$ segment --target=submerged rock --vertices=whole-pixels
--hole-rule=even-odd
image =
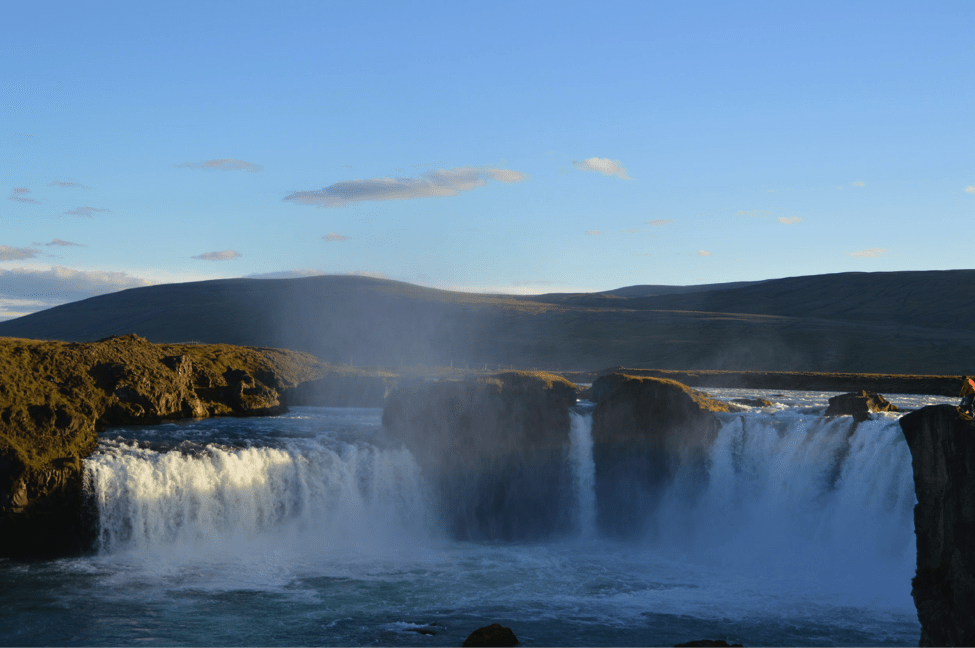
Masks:
[[[957,407],[946,404],[925,407],[901,417],[900,424],[911,452],[917,504],[914,510],[914,521],[917,544],[917,568],[912,583],[912,594],[922,628],[920,646],[975,646],[975,503],[975,422]]]
[[[156,345],[131,334],[91,343],[76,343],[0,338],[0,556],[59,555],[79,551],[91,545],[94,523],[87,516],[83,490],[83,461],[97,446],[97,431],[111,426],[154,423],[168,419],[229,415],[262,415],[284,411],[286,391],[303,381],[318,377],[318,360],[306,354],[272,349],[254,349],[221,345]]]
[[[707,479],[706,463],[708,450],[715,440],[720,424],[714,412],[743,411],[738,406],[712,399],[704,393],[672,380],[616,374],[599,377],[593,384],[593,395],[597,400],[592,423],[593,456],[596,470],[597,517],[600,528],[618,534],[638,533],[650,516],[666,489],[676,483],[693,490]],[[689,491],[682,496],[691,497],[695,494]]]
[[[391,435],[405,443],[431,482],[445,521],[456,537],[467,539],[518,539],[544,537],[568,525],[569,476],[565,460],[570,421],[569,411],[576,401],[574,385],[558,376],[539,372],[506,372],[489,377],[462,381],[416,382],[398,386],[386,399],[382,424]]]
[[[899,412],[899,408],[889,402],[881,395],[875,392],[862,390],[858,392],[843,394],[829,398],[829,405],[825,413],[825,416],[852,415],[855,422],[862,422],[868,419],[870,413],[881,412]]]
[[[495,647],[509,647],[518,645],[519,641],[511,629],[500,624],[495,623],[488,626],[479,628],[470,634],[462,645],[466,648]]]

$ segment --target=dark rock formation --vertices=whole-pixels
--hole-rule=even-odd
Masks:
[[[287,391],[303,381],[319,377],[319,361],[306,354],[270,349],[254,349],[220,345],[157,345],[135,336],[122,336],[91,343],[68,343],[0,338],[0,556],[60,555],[89,547],[93,526],[85,511],[82,460],[96,448],[98,430],[117,425],[151,424],[162,420],[187,417],[267,415],[284,411]]]
[[[975,646],[975,510],[975,421],[956,407],[946,404],[922,408],[901,418],[900,423],[911,452],[917,504],[914,510],[915,531],[917,543],[917,566],[912,592],[922,629],[920,646]]]
[[[692,487],[706,479],[706,464],[708,451],[717,434],[719,422],[713,412],[741,411],[739,407],[713,399],[678,382],[657,378],[612,374],[598,378],[593,384],[592,392],[597,404],[593,413],[592,433],[596,480],[597,515],[600,529],[619,534],[638,533],[667,488],[673,484],[679,474],[683,485]]]
[[[468,539],[519,539],[543,537],[566,527],[569,476],[565,461],[570,421],[569,410],[576,402],[574,385],[555,375],[541,373],[509,372],[470,381],[417,382],[401,385],[387,397],[382,422],[389,433],[407,446],[432,484],[446,524],[456,537]]]
[[[708,640],[696,640],[684,643],[675,644],[675,648],[695,648],[699,647],[706,648],[743,648],[743,644],[730,644],[725,640]]]
[[[511,629],[495,622],[494,624],[480,628],[471,633],[462,645],[466,648],[497,647],[509,647],[518,645],[519,641]]]
[[[898,407],[890,403],[881,394],[862,390],[858,392],[842,394],[829,399],[829,405],[825,413],[825,416],[851,415],[857,423],[867,420],[870,413],[887,411],[894,412],[900,411]]]

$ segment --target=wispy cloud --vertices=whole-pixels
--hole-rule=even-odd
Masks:
[[[0,245],[0,261],[8,261],[28,259],[37,257],[40,251],[32,248],[18,248],[4,245]]]
[[[337,233],[331,232],[322,237],[322,239],[327,242],[338,241],[345,241],[351,238]]]
[[[975,185],[968,185],[964,190],[966,193],[975,194]]]
[[[55,186],[65,188],[77,188],[90,189],[90,187],[71,181],[56,181],[49,182],[49,186]]]
[[[153,282],[121,272],[77,270],[61,267],[53,267],[48,269],[17,268],[8,270],[0,269],[0,320],[8,319],[65,303],[129,288],[151,285]]]
[[[602,235],[602,232],[598,230],[587,230],[586,232],[585,230],[585,235],[590,236],[598,236]]]
[[[763,218],[771,214],[771,211],[759,210],[754,209],[750,210],[744,210],[736,212],[736,215],[739,216],[755,218]]]
[[[646,221],[646,223],[652,226],[662,226],[674,222],[670,219],[654,219]]]
[[[109,212],[110,210],[106,209],[83,206],[85,207],[80,207],[73,210],[65,211],[64,214],[69,215],[74,215],[86,217],[91,218],[94,212]]]
[[[407,200],[416,198],[453,196],[463,191],[468,191],[485,184],[489,178],[503,183],[516,183],[527,179],[527,175],[516,171],[486,167],[461,167],[431,171],[416,178],[377,178],[336,182],[320,190],[295,192],[287,196],[283,200],[322,207],[338,207],[365,201]]]
[[[68,247],[75,246],[84,247],[84,245],[62,240],[58,238],[56,238],[49,243],[43,244],[46,246],[53,246]]]
[[[627,174],[626,170],[622,163],[618,160],[613,160],[606,158],[591,157],[587,159],[579,161],[572,160],[572,163],[575,168],[580,170],[598,172],[606,176],[615,175],[622,179],[627,180],[631,179]]]
[[[22,194],[32,193],[30,189],[26,187],[14,187],[12,190],[12,195],[7,198],[13,201],[32,204],[42,204],[32,198],[26,197]]]
[[[869,258],[877,258],[886,254],[887,250],[883,248],[873,248],[869,249],[866,249],[855,252],[848,253],[850,257]]]
[[[234,250],[228,249],[228,250],[209,252],[194,256],[190,258],[211,261],[222,261],[237,258],[242,256],[240,253]]]
[[[696,255],[703,257],[708,257],[713,255],[710,251],[702,250],[698,250]]]
[[[866,183],[862,181],[856,181],[852,183],[853,188],[854,187],[863,187],[867,184]]]
[[[262,172],[265,168],[261,165],[237,159],[213,159],[198,163],[188,162],[175,165],[178,168],[188,168],[214,170],[229,171]]]
[[[801,222],[803,219],[800,217],[779,217],[777,222],[784,224],[793,224]]]

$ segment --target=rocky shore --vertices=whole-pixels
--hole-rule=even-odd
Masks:
[[[69,343],[0,337],[0,556],[57,555],[85,549],[91,542],[90,520],[85,519],[82,460],[96,449],[98,431],[113,426],[154,423],[169,419],[216,416],[259,416],[284,412],[290,390],[321,375],[319,361],[308,354],[274,349],[234,347],[229,345],[153,344],[132,334],[91,343]]]

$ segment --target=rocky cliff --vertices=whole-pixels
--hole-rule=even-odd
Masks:
[[[611,374],[597,378],[592,387],[592,398],[597,404],[593,412],[592,433],[596,481],[597,516],[600,529],[621,535],[639,533],[663,495],[679,473],[690,478],[679,480],[683,485],[700,483],[707,478],[706,464],[709,448],[716,438],[719,425],[715,412],[729,412],[741,410],[737,406],[712,399],[708,395],[672,380],[622,374]],[[682,493],[684,498],[693,498],[694,493]]]
[[[914,513],[917,548],[917,566],[912,592],[922,629],[920,646],[975,646],[975,510],[975,421],[952,405],[937,405],[920,409],[901,418],[900,423],[911,452],[917,502]]]
[[[563,518],[568,507],[562,501],[570,495],[565,458],[570,424],[569,411],[576,401],[574,385],[558,376],[543,373],[509,372],[483,378],[461,381],[416,382],[400,385],[387,397],[382,420],[387,431],[406,445],[418,462],[431,484],[445,523],[456,537],[468,539],[523,539],[546,536],[564,529],[571,522]]]
[[[320,376],[318,360],[307,354],[273,349],[242,348],[225,345],[157,345],[132,335],[88,343],[66,343],[0,337],[0,555],[54,555],[84,549],[90,542],[90,521],[84,517],[82,460],[97,447],[97,431],[110,426],[153,423],[161,420],[188,417],[269,415],[285,410],[287,392],[300,383]]]

